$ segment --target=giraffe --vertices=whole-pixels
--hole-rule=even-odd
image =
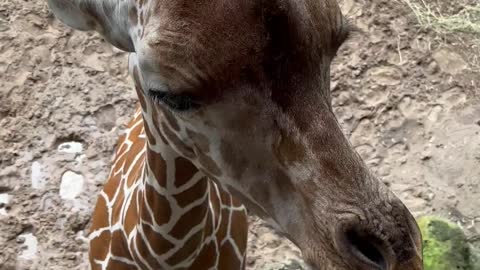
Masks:
[[[408,270],[423,269],[421,237],[417,224],[405,205],[373,175],[345,137],[332,110],[329,86],[330,65],[337,51],[352,30],[335,0],[49,0],[49,6],[58,19],[75,29],[98,31],[113,45],[129,53],[129,68],[139,100],[139,107],[125,135],[120,139],[111,173],[99,197],[93,213],[89,252],[92,269],[212,269],[227,270],[244,269],[248,226],[246,209],[266,220],[279,232],[300,248],[304,259],[311,269]]]

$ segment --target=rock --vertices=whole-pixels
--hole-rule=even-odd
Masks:
[[[99,55],[97,54],[93,54],[89,56],[88,56],[82,64],[83,67],[86,67],[99,72],[104,72],[105,70],[103,66],[104,62],[103,61],[99,59]]]
[[[454,269],[459,270],[472,270],[470,251],[470,249],[465,235],[461,228],[451,222],[435,217],[426,216],[419,219],[418,223],[422,233],[423,237],[424,270],[450,270]]]
[[[71,171],[68,171],[63,174],[60,187],[60,197],[64,199],[71,200],[75,199],[82,191],[83,190],[84,178],[82,175],[76,173]]]
[[[430,110],[430,111],[427,116],[425,120],[424,118],[424,124],[426,128],[426,129],[430,129],[439,122],[442,116],[443,112],[443,107],[439,105],[434,105]]]
[[[368,71],[368,76],[371,77],[374,82],[380,85],[384,85],[389,86],[397,85],[401,82],[402,74],[401,70],[399,68],[387,66],[380,66],[382,67],[377,67],[373,68]]]
[[[10,196],[11,195],[7,194],[3,193],[5,194],[0,194],[0,207],[1,209],[2,205],[8,205],[10,201]]]
[[[45,177],[42,172],[42,167],[40,163],[36,161],[32,163],[31,170],[31,184],[33,189],[42,189],[45,187],[46,181]]]
[[[398,106],[399,111],[406,117],[411,118],[415,116],[415,114],[418,114],[418,108],[419,102],[411,98],[412,97],[405,96],[399,101]]]
[[[1,194],[0,195],[0,216],[6,216],[8,215],[6,206],[8,206],[10,201],[10,195],[5,193]]]
[[[66,153],[79,154],[83,152],[83,147],[82,143],[73,141],[71,142],[66,142],[59,145],[57,149],[58,151]]]
[[[98,109],[94,114],[96,121],[97,125],[102,129],[109,131],[110,131],[115,127],[116,123],[116,111],[113,105],[109,104],[106,105]]]
[[[458,54],[454,52],[444,48],[440,49],[433,53],[432,58],[438,63],[439,67],[443,72],[454,75],[462,72],[469,67],[465,60]]]
[[[22,243],[22,247],[23,249],[19,256],[19,258],[26,260],[32,260],[35,258],[38,251],[38,241],[36,237],[31,233],[25,233],[27,234],[20,235],[18,240]]]

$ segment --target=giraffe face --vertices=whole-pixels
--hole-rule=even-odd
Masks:
[[[150,121],[169,144],[191,160],[212,179],[223,185],[252,211],[269,221],[302,249],[306,260],[311,263],[313,269],[388,269],[420,269],[420,236],[415,222],[404,205],[373,176],[345,138],[331,109],[329,93],[329,78],[330,64],[338,48],[348,35],[348,30],[336,5],[331,1],[318,2],[310,1],[284,1],[284,6],[258,6],[248,1],[236,1],[224,6],[215,3],[202,7],[195,4],[179,4],[188,13],[182,13],[182,9],[161,10],[159,18],[150,20],[131,60],[138,65],[132,68],[147,108],[147,115],[159,114]]]
[[[315,269],[421,269],[421,239],[415,221],[404,205],[377,179],[371,175],[364,163],[345,138],[332,111],[329,90],[330,65],[338,48],[348,35],[349,31],[335,0],[278,0],[274,1],[234,0],[186,1],[147,0],[128,5],[119,11],[128,21],[115,24],[115,20],[96,20],[94,23],[109,21],[109,28],[130,25],[128,30],[112,31],[129,37],[109,37],[131,52],[130,65],[144,114],[147,137],[151,147],[157,150],[167,146],[190,160],[213,180],[224,186],[251,210],[272,223],[278,230],[300,247],[307,262]]]

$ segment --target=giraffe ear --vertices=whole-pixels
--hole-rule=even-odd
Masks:
[[[58,19],[67,25],[78,30],[86,31],[95,30],[100,33],[113,45],[125,51],[134,52],[134,46],[130,35],[129,8],[132,6],[129,0],[125,1],[111,0],[48,0],[48,4],[51,10]]]

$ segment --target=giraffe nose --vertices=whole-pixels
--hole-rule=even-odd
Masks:
[[[389,266],[387,258],[387,253],[388,247],[386,243],[373,234],[368,231],[354,227],[344,229],[338,236],[338,242],[346,261],[356,266],[356,269],[387,270]]]

